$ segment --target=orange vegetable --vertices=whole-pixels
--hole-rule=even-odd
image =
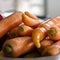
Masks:
[[[47,50],[48,54],[53,55],[53,56],[56,55],[60,54],[60,41],[57,41],[57,42],[50,46],[49,46]]]
[[[30,17],[25,14],[22,15],[24,16],[22,16],[24,24],[26,25],[34,28],[38,26],[41,22],[40,20],[36,20]]]
[[[40,49],[40,41],[44,39],[47,34],[47,31],[52,27],[56,26],[60,26],[60,22],[59,24],[60,20],[60,17],[57,17],[46,21],[42,23],[41,27],[38,29],[37,28],[33,31],[32,36],[33,41],[38,49],[39,47]],[[38,30],[39,33],[37,33]],[[43,28],[43,29],[42,30],[42,28]],[[42,31],[43,31],[43,32],[42,33]]]
[[[55,40],[55,41],[60,39],[60,28],[56,26],[55,27],[51,27],[49,31],[48,32],[48,36],[51,38],[49,39]]]
[[[37,29],[33,30],[32,36],[32,39],[38,49],[39,48],[41,47],[40,41],[43,40],[43,39],[46,35],[46,31],[43,27],[39,28],[40,27],[36,28]]]
[[[6,41],[3,46],[3,51],[6,56],[13,57],[17,57],[22,55],[30,51],[34,48],[34,43],[32,42],[32,38],[30,37],[16,37],[18,38],[14,38]]]
[[[33,28],[30,27],[26,25],[23,25],[19,26],[13,29],[9,32],[9,37],[13,37],[22,36],[29,36],[27,35],[31,36],[32,34]]]
[[[43,39],[45,40],[41,41],[41,46],[44,47],[44,48],[53,44],[53,41],[49,39],[50,40]]]
[[[0,57],[5,57],[5,56],[2,50],[0,52]]]
[[[30,12],[26,11],[25,10],[25,14],[31,18],[37,20],[39,20],[39,18],[31,14]]]
[[[22,22],[22,12],[16,12],[11,15],[7,17],[0,21],[0,38],[5,35],[8,31],[17,26]]]

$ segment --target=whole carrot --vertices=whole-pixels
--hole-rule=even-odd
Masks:
[[[60,41],[57,41],[57,42],[50,46],[49,46],[47,50],[48,54],[53,55],[53,56],[56,55],[60,54]]]
[[[51,39],[44,39],[40,42],[41,44],[41,48],[39,49],[38,50],[42,57],[43,56],[44,56],[46,52],[46,48],[54,43]]]
[[[40,20],[36,20],[30,17],[25,14],[22,15],[22,16],[24,24],[31,27],[35,28],[42,22]]]
[[[31,37],[16,37],[18,38],[11,39],[6,41],[3,46],[3,51],[6,56],[13,57],[17,57],[22,55],[30,51],[34,48],[34,45],[31,39]]]
[[[8,32],[8,31],[17,26],[22,22],[22,12],[16,12],[11,15],[7,17],[2,20],[1,19],[0,26],[0,38]]]
[[[5,56],[2,50],[0,52],[0,57],[5,57]]]
[[[25,11],[25,14],[31,18],[37,20],[39,20],[39,18],[27,11]]]
[[[53,40],[55,40],[55,41],[60,39],[60,28],[57,26],[53,27],[52,26],[48,32],[48,36]]]
[[[47,34],[47,31],[52,27],[56,26],[60,26],[60,22],[59,24],[60,20],[60,17],[55,17],[57,18],[50,19],[42,23],[41,27],[38,29],[37,28],[33,31],[32,36],[33,42],[34,42],[36,47],[39,48],[40,48],[40,41],[44,39]],[[38,30],[39,33],[37,33]],[[42,30],[42,28],[43,28],[43,29]]]
[[[44,48],[53,44],[53,41],[50,39],[43,39],[45,40],[41,41],[41,46],[44,47]]]
[[[20,36],[31,36],[32,34],[33,28],[30,27],[26,25],[23,25],[19,26],[13,29],[9,32],[9,37],[13,37]]]

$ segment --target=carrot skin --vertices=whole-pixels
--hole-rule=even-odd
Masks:
[[[18,38],[11,39],[6,41],[3,46],[3,52],[4,52],[6,56],[15,57],[21,56],[22,55],[30,51],[34,48],[34,44],[31,39],[31,37],[16,37]]]
[[[1,19],[0,26],[0,38],[5,35],[8,31],[17,26],[22,22],[22,13],[20,12],[16,12],[11,15],[7,17],[2,20]]]

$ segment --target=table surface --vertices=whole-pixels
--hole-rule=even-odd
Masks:
[[[33,58],[6,58],[0,57],[0,60],[60,60],[60,55],[56,55],[58,56],[51,56],[45,57]]]

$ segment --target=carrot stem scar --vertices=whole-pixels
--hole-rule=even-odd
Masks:
[[[55,29],[51,29],[50,28],[49,33],[51,36],[55,36],[56,32]]]
[[[12,46],[8,44],[4,47],[4,49],[3,50],[6,55],[11,56],[13,51]]]

